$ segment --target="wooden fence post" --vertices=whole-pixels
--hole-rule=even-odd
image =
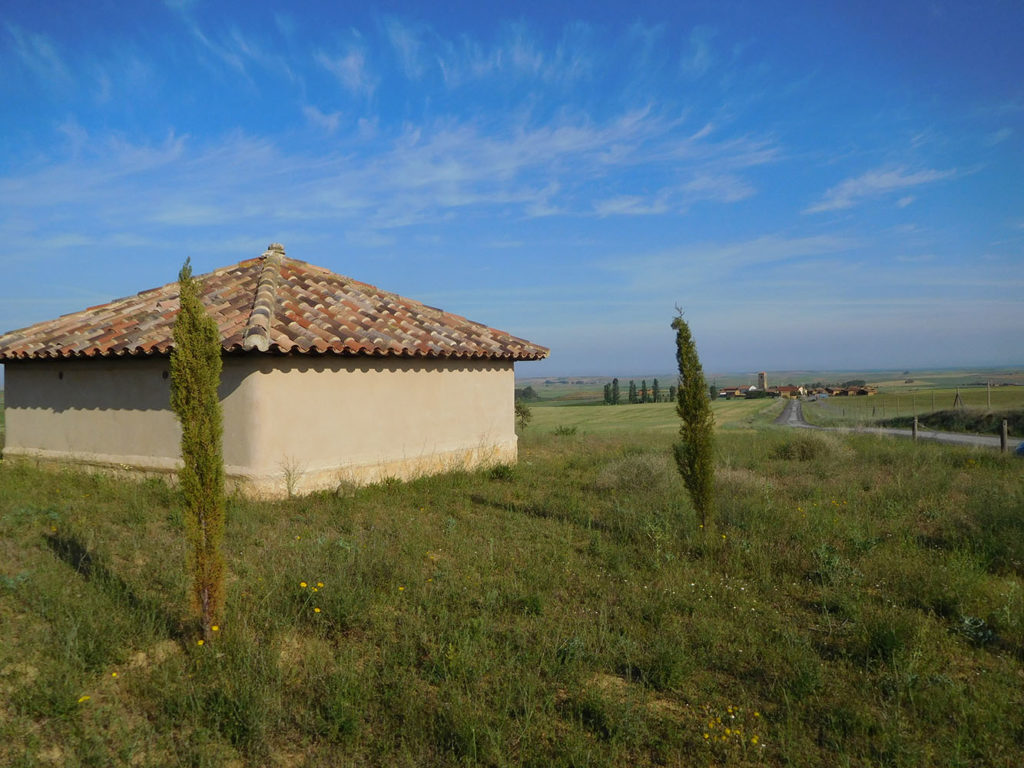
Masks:
[[[912,430],[912,437],[914,441],[918,441],[918,419],[916,414],[913,419]]]
[[[1000,444],[1001,452],[1006,453],[1008,450],[1008,419],[1003,419],[1002,421],[1000,437]]]

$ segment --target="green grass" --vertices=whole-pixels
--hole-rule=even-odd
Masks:
[[[547,421],[539,408],[522,441],[519,465],[271,503],[231,500],[227,536],[230,571],[228,614],[214,642],[198,647],[196,629],[185,614],[181,512],[177,494],[158,481],[132,483],[4,461],[0,473],[0,765],[301,765],[488,766],[755,765],[1017,766],[1024,719],[1024,500],[1020,459],[944,446],[742,427],[758,403],[729,403],[718,444],[719,503],[715,530],[699,530],[670,458],[672,416],[643,405],[625,427],[626,407],[557,409],[561,419],[602,411],[609,423]]]
[[[674,436],[678,434],[680,422],[673,403],[643,404],[610,406],[601,404],[590,407],[531,407],[533,418],[526,432],[552,433],[560,427],[574,428],[580,433],[595,435],[619,435],[631,433],[642,435]],[[782,409],[782,403],[770,400],[716,400],[712,404],[717,427],[729,429],[767,423],[774,419]]]
[[[881,392],[876,396],[834,397],[823,400],[805,402],[803,410],[806,419],[812,423],[824,426],[859,426],[863,425],[908,426],[916,414],[922,425],[941,430],[997,433],[1002,419],[1007,418],[1010,422],[1010,433],[1021,435],[1021,415],[1024,411],[1024,387],[1010,387],[994,388],[988,393],[984,387],[959,389],[963,407],[953,408],[956,395],[956,389],[941,389],[906,392]]]
[[[978,409],[957,409],[924,414],[918,417],[919,426],[936,430],[999,435],[1002,429],[1002,421],[1006,421],[1009,435],[1024,436],[1024,409],[1018,410],[989,411]],[[914,416],[902,416],[881,421],[879,425],[890,427],[911,428]]]

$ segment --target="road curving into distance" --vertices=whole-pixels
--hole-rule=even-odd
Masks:
[[[775,420],[776,424],[790,427],[829,431],[887,435],[909,438],[913,436],[911,429],[876,427],[820,427],[810,424],[804,420],[802,412],[802,403],[796,399],[788,401],[779,417]],[[1000,449],[1000,438],[996,436],[943,432],[928,429],[918,426],[918,439],[929,440],[951,444]],[[1011,450],[1015,441],[1012,437],[1009,446]]]

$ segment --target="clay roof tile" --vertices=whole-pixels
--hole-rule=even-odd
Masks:
[[[262,256],[200,276],[201,298],[218,325],[224,352],[256,351],[261,353],[411,356],[532,360],[547,357],[548,349],[487,326],[286,256],[283,247],[273,243]],[[172,329],[178,306],[178,282],[0,335],[0,361],[73,357],[169,354],[173,346]]]

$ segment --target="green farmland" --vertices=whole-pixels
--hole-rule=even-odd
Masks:
[[[585,407],[540,407],[532,408],[533,417],[528,431],[535,430],[542,433],[549,433],[559,429],[574,429],[581,433],[599,435],[613,435],[617,433],[635,433],[673,435],[678,432],[679,422],[674,403],[651,403],[643,404],[610,406],[600,405]],[[719,400],[712,403],[717,425],[721,428],[735,428],[770,422],[781,412],[782,404],[772,400],[738,400]]]
[[[1021,459],[991,451],[784,429],[771,425],[779,401],[717,401],[717,499],[712,526],[700,530],[670,454],[677,427],[672,405],[537,408],[521,437],[519,464],[271,502],[231,499],[227,530],[228,611],[216,638],[203,646],[186,609],[181,501],[163,481],[128,482],[5,460],[0,468],[0,766],[911,766],[1016,767],[1024,726],[1024,494]]]
[[[836,397],[804,403],[804,416],[812,423],[824,426],[863,426],[867,425],[908,426],[916,415],[922,424],[937,429],[952,431],[994,432],[1003,418],[1010,420],[1010,433],[1024,437],[1024,386],[987,388],[983,387],[939,388],[927,390],[882,391],[872,396]]]

